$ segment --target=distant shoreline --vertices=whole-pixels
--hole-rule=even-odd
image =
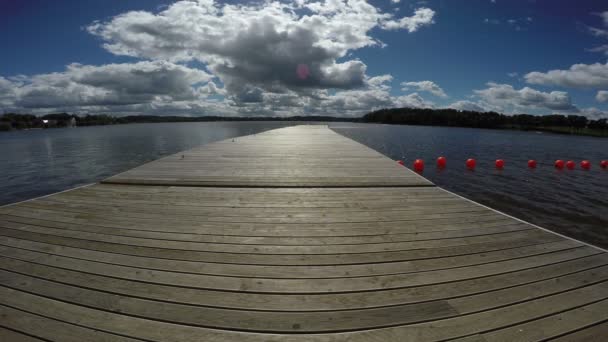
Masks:
[[[73,127],[99,126],[138,123],[218,122],[252,122],[269,121],[282,122],[289,121],[312,122],[341,122],[374,123],[399,125],[447,127],[478,128],[505,130],[536,131],[560,134],[599,137],[608,137],[608,124],[606,119],[590,120],[583,116],[569,115],[556,115],[536,116],[524,114],[511,116],[490,112],[484,113],[446,109],[428,109],[394,108],[372,112],[360,117],[306,116],[276,117],[225,117],[213,116],[197,117],[144,115],[140,116],[125,116],[121,117],[106,115],[92,115],[80,116],[64,113],[44,115],[39,117],[29,114],[5,114],[0,117],[0,131],[5,131]],[[543,122],[550,123],[544,126]]]

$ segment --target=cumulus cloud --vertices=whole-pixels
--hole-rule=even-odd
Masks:
[[[576,88],[608,88],[608,64],[595,63],[593,64],[575,64],[566,70],[551,70],[547,72],[531,72],[525,75],[526,82],[532,84],[549,85],[553,85]]]
[[[388,75],[382,75],[370,78],[366,82],[367,86],[363,89],[345,90],[336,92],[335,94],[328,94],[326,91],[318,92],[317,96],[301,106],[307,110],[322,111],[327,114],[352,116],[359,115],[371,110],[394,107],[431,108],[435,107],[433,103],[422,98],[419,94],[415,93],[399,96],[392,96],[390,92],[391,88],[389,84],[392,80],[392,76]]]
[[[460,100],[462,101],[457,101],[449,105],[448,107],[453,109],[460,110],[473,111],[480,112],[484,112],[487,110],[486,109],[476,102],[465,100]]]
[[[352,50],[381,44],[370,35],[371,29],[378,28],[390,30],[403,29],[413,33],[423,26],[433,23],[434,11],[427,8],[418,8],[411,17],[394,18],[393,14],[385,13],[363,0],[342,1],[338,0],[314,1],[301,0],[294,3],[266,2],[251,5],[239,4],[219,4],[212,0],[178,1],[159,13],[136,11],[124,13],[106,22],[95,22],[86,29],[104,41],[104,48],[113,54],[152,59],[160,59],[181,62],[196,60],[204,63],[213,74],[219,77],[228,92],[235,100],[260,98],[255,96],[259,91],[276,93],[309,91],[305,89],[353,89],[364,86],[366,65],[357,59],[337,62]]]
[[[152,102],[156,100],[173,101],[195,100],[198,96],[196,86],[211,79],[211,75],[199,69],[194,69],[164,61],[144,61],[131,64],[111,64],[100,66],[95,66],[76,64],[69,65],[64,72],[60,72],[36,75],[32,77],[22,79],[21,83],[10,83],[13,90],[13,104],[18,107],[31,108],[46,108],[78,106],[126,105]]]
[[[432,24],[434,23],[433,19],[435,12],[428,8],[421,8],[416,10],[413,16],[409,17],[404,17],[398,20],[386,20],[381,23],[381,27],[388,30],[405,29],[410,32],[416,32],[420,27]]]
[[[0,76],[0,105],[3,107],[10,107],[14,105],[14,90],[15,84],[5,78]]]
[[[491,105],[499,106],[504,109],[512,108],[517,109],[534,108],[567,111],[579,111],[571,102],[569,95],[565,92],[558,91],[544,92],[527,87],[517,90],[513,86],[506,84],[488,83],[488,88],[474,91],[475,94],[484,101]]]
[[[402,90],[408,90],[414,88],[415,90],[428,92],[436,96],[443,98],[447,98],[447,95],[442,88],[435,83],[431,81],[425,80],[427,81],[411,82],[401,82]]]
[[[598,91],[595,98],[599,102],[605,103],[603,102],[608,102],[608,91],[602,90],[600,91]]]
[[[244,4],[229,4],[208,0],[181,0],[156,11],[130,11],[103,21],[93,22],[85,29],[100,40],[103,47],[112,54],[137,58],[141,62],[98,66],[71,64],[62,72],[29,76],[17,81],[12,78],[0,78],[0,103],[3,108],[12,108],[35,112],[61,110],[80,112],[127,114],[139,113],[193,115],[271,115],[318,114],[355,115],[377,108],[393,106],[407,102],[413,106],[432,106],[416,93],[400,97],[390,95],[391,75],[369,76],[364,62],[351,56],[352,51],[365,47],[386,46],[371,35],[374,30],[402,30],[413,33],[432,23],[436,12],[428,8],[417,8],[408,16],[400,17],[387,13],[363,0],[298,0],[294,2],[259,2]]]
[[[585,108],[580,110],[578,114],[581,115],[588,117],[590,119],[603,119],[608,118],[608,111],[604,111],[593,107],[588,107],[590,108]]]
[[[434,102],[428,101],[423,98],[417,93],[413,93],[406,95],[400,96],[395,99],[395,106],[398,107],[421,108],[435,108]]]

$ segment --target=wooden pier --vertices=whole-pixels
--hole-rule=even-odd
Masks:
[[[385,341],[608,341],[608,254],[603,250],[547,231],[449,193],[379,153],[338,134],[324,126],[296,126],[217,142],[154,161],[96,184],[0,208],[0,341],[286,341],[290,342]]]

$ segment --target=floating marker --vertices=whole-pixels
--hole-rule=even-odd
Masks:
[[[472,170],[475,169],[476,164],[476,160],[471,158],[468,158],[466,162],[466,166],[467,168]]]
[[[587,160],[582,160],[580,164],[581,168],[585,170],[589,170],[591,167],[591,163]]]
[[[398,160],[397,163],[403,166],[405,166],[405,164],[403,160]]]
[[[441,156],[437,158],[437,167],[440,168],[445,168],[447,164],[447,161],[445,157]]]
[[[566,162],[566,166],[569,170],[573,170],[575,168],[576,164],[574,161],[570,160]]]
[[[416,159],[414,162],[413,166],[415,171],[418,172],[422,172],[424,169],[424,161],[420,159]]]
[[[600,167],[604,169],[607,169],[608,167],[608,160],[602,160],[600,163]]]
[[[536,168],[537,166],[537,162],[534,160],[529,160],[528,163],[528,167],[531,168]]]
[[[495,161],[495,165],[497,169],[503,169],[504,167],[504,160],[500,159],[498,159]]]
[[[555,164],[555,168],[559,169],[563,169],[564,167],[564,161],[562,160],[556,160],[554,166]]]

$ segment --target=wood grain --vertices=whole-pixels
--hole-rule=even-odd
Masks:
[[[170,156],[115,176],[97,184],[0,208],[0,341],[258,341],[317,342],[355,341],[546,341],[605,341],[608,318],[608,256],[603,250],[546,231],[451,194],[382,155],[331,131],[325,126],[297,126],[214,143]]]

